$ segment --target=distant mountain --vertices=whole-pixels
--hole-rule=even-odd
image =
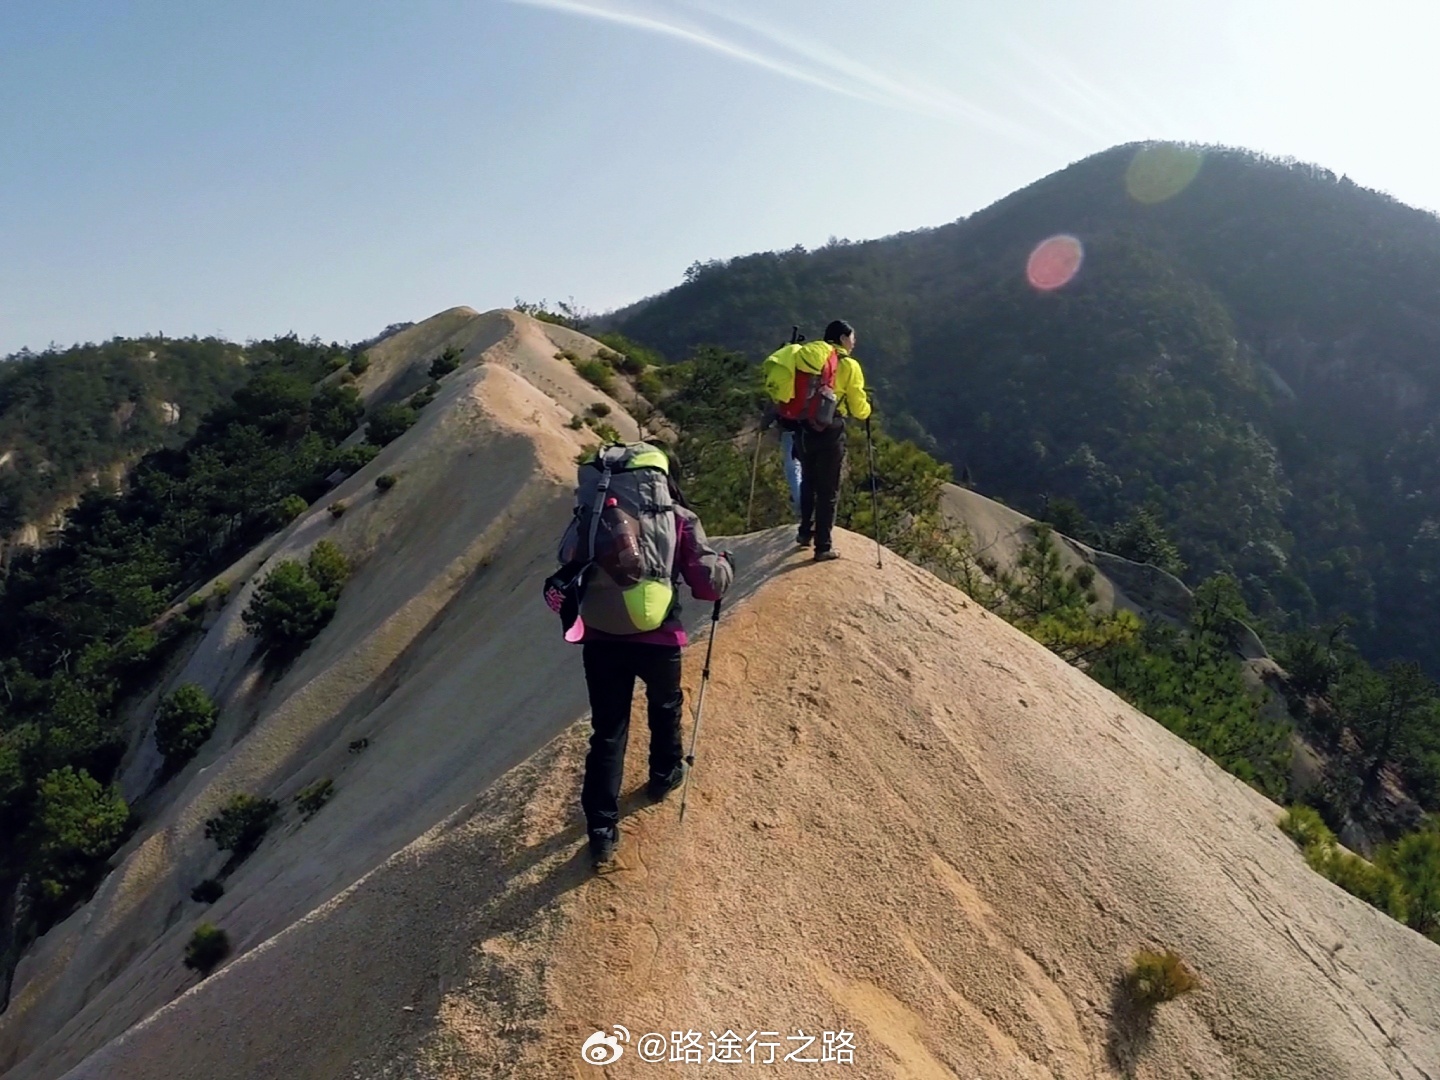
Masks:
[[[0,368],[0,541],[21,526],[47,516],[146,451],[180,444],[193,434],[202,415],[229,397],[247,378],[247,367],[278,342],[247,346],[217,339],[151,337],[130,339],[118,337],[106,342],[38,353],[25,351],[6,357]]]
[[[1440,604],[1440,220],[1320,168],[1235,150],[1134,143],[1095,155],[948,226],[866,242],[752,255],[692,267],[681,286],[610,317],[620,332],[678,358],[698,344],[717,344],[761,357],[799,324],[814,336],[834,316],[850,319],[860,332],[859,355],[881,388],[880,411],[895,427],[923,434],[957,470],[968,467],[979,489],[1037,514],[1053,498],[1073,499],[1102,532],[1148,505],[1175,539],[1192,580],[1219,569],[1237,574],[1253,607],[1279,622],[1313,624],[1349,615],[1355,639],[1374,657],[1412,656],[1440,675],[1440,635],[1433,633]],[[1067,253],[1084,257],[1069,283],[1043,289],[1065,275]],[[1053,237],[1074,237],[1047,252],[1036,248]]]

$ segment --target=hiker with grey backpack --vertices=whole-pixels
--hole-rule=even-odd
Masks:
[[[800,464],[800,521],[795,542],[804,548],[814,544],[815,562],[839,558],[833,548],[832,535],[845,456],[847,418],[867,422],[871,412],[860,364],[851,354],[857,338],[852,327],[840,319],[828,324],[822,342],[794,341],[767,357],[762,366],[766,392],[774,404],[780,422],[794,432],[794,453]]]
[[[685,504],[674,476],[674,461],[662,448],[645,443],[608,445],[579,467],[575,510],[560,544],[561,568],[544,583],[546,603],[560,615],[566,641],[583,645],[583,662],[591,708],[592,731],[581,796],[592,858],[598,868],[612,860],[619,840],[619,802],[635,679],[645,682],[650,739],[647,795],[657,803],[682,784],[686,769],[681,740],[681,650],[687,639],[680,617],[679,588],[682,581],[696,599],[718,604],[734,581],[731,557],[710,547],[699,519]]]

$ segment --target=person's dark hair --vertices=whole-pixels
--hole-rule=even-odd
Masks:
[[[678,481],[681,471],[681,465],[677,454],[670,447],[661,445],[667,459],[667,483],[672,500],[686,509],[690,509]]]
[[[854,332],[852,326],[844,320],[836,320],[829,323],[824,334],[824,341],[837,345],[841,338]]]

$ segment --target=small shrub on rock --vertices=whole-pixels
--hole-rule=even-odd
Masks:
[[[155,733],[157,747],[165,759],[167,770],[175,771],[194,756],[212,733],[218,718],[218,708],[202,688],[194,684],[183,684],[163,700],[156,714]]]
[[[1152,1009],[1192,991],[1198,986],[1198,981],[1177,953],[1168,949],[1163,952],[1145,949],[1135,953],[1126,982],[1134,1004],[1146,1009]]]
[[[451,373],[459,367],[462,355],[461,350],[453,346],[447,346],[440,355],[433,360],[427,373],[431,379],[438,380]]]
[[[384,446],[396,439],[415,423],[417,416],[416,409],[403,405],[388,405],[378,407],[371,413],[366,426],[366,440],[376,447]]]
[[[205,837],[214,840],[220,850],[229,851],[238,859],[243,859],[256,849],[279,813],[279,806],[274,800],[247,794],[236,794],[225,806],[218,815],[207,820],[205,824]]]
[[[328,802],[334,793],[334,784],[330,778],[323,778],[307,786],[298,793],[295,799],[297,808],[306,819],[312,816]]]
[[[615,388],[615,381],[613,369],[608,365],[596,360],[577,360],[573,361],[576,369],[586,380],[604,392],[611,393]]]
[[[305,564],[290,559],[279,563],[257,587],[242,617],[243,624],[259,639],[262,649],[279,661],[292,657],[308,645],[333,616],[341,589],[350,571],[349,563],[336,545],[328,541],[319,541]]]
[[[199,972],[202,978],[207,976],[231,953],[231,946],[226,932],[205,921],[197,927],[185,949],[184,962],[185,966]]]

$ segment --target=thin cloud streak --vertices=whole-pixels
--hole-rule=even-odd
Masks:
[[[776,74],[848,97],[873,103],[881,103],[871,96],[731,42],[696,29],[649,16],[575,0],[506,0],[517,5],[577,15],[599,21],[609,22],[646,32],[677,39],[739,61],[757,66]]]
[[[815,74],[812,63],[835,64],[838,58],[826,51],[763,23],[720,10],[717,6],[703,2],[686,4],[691,10],[734,27],[791,55],[785,59],[746,45],[714,31],[650,14],[608,6],[598,0],[507,0],[513,4],[581,16],[679,40],[790,79],[854,99],[916,115],[980,127],[1029,145],[1046,145],[1035,134],[1013,120],[994,113],[945,91],[904,83],[845,57],[842,81]],[[811,63],[802,65],[796,59]]]
[[[1008,40],[1009,50],[1050,85],[1050,93],[1040,86],[1032,86],[1025,91],[1026,98],[1076,130],[1094,137],[1102,132],[1107,141],[1124,141],[1155,131],[1155,122],[1146,112],[1143,99],[1135,98],[1128,103],[1119,101],[1107,91],[1080,73],[1062,55],[1011,35]]]
[[[852,56],[842,56],[756,19],[735,14],[707,0],[690,0],[690,6],[763,39],[807,60],[830,64],[843,62],[845,77],[863,82],[880,95],[879,101],[891,107],[940,119],[969,123],[1024,142],[1033,142],[1036,137],[1032,132],[1011,118],[1000,115],[941,88],[902,81],[865,65]]]

